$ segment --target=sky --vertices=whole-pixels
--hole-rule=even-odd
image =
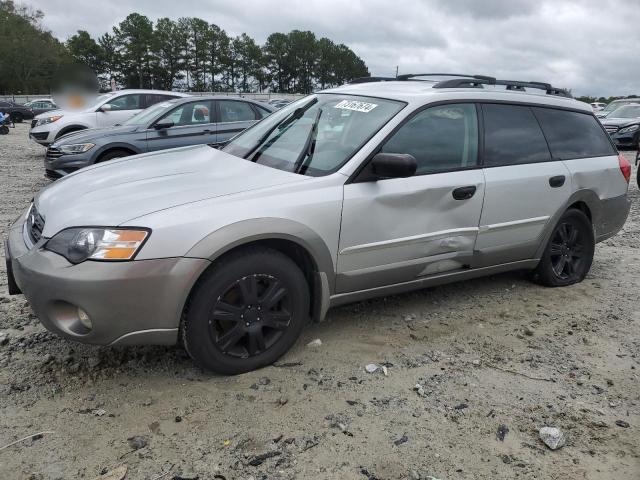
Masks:
[[[246,33],[261,44],[272,32],[287,32],[294,29],[313,31],[317,37],[325,36],[337,43],[345,43],[365,61],[372,75],[393,76],[398,66],[399,73],[445,72],[488,75],[504,79],[550,82],[555,86],[572,89],[574,96],[584,95],[601,96],[640,94],[640,0],[170,0],[18,0],[45,12],[43,24],[63,41],[80,29],[86,30],[96,37],[108,31],[132,12],[144,14],[154,21],[161,17],[177,18],[187,16],[199,17],[217,25],[232,35]]]

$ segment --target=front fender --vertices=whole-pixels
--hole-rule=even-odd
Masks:
[[[261,240],[272,239],[279,239],[288,240],[297,244],[308,252],[312,258],[319,273],[326,275],[330,292],[335,292],[335,270],[333,258],[326,244],[319,235],[308,227],[295,221],[281,218],[261,218],[245,220],[231,224],[213,232],[202,239],[187,252],[186,257],[206,258],[213,261],[234,248],[239,246]]]

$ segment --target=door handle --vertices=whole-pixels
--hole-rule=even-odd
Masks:
[[[563,186],[565,182],[566,178],[564,175],[557,175],[559,176],[554,176],[549,179],[549,185],[553,188],[558,188]]]
[[[455,200],[465,200],[469,199],[473,197],[476,191],[476,186],[467,186],[463,187],[460,187],[453,190],[452,195]]]

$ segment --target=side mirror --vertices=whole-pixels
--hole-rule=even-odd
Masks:
[[[153,125],[153,128],[157,130],[166,129],[170,128],[174,126],[174,122],[169,120],[164,120],[166,121],[161,121]]]
[[[413,176],[417,169],[417,164],[416,160],[413,156],[408,154],[388,153],[377,153],[372,160],[372,171],[375,176],[382,179],[387,178],[404,178]]]
[[[107,112],[112,110],[112,105],[107,103],[103,105],[98,109],[103,112]]]

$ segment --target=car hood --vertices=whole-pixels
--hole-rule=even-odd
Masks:
[[[97,143],[100,139],[112,137],[120,135],[128,134],[137,130],[141,126],[135,125],[122,125],[120,126],[116,126],[90,129],[86,129],[68,134],[55,142],[53,146],[56,147],[61,145],[65,145],[81,143]]]
[[[41,191],[35,198],[36,207],[45,220],[43,236],[50,237],[65,228],[77,226],[116,226],[150,213],[193,202],[291,183],[301,182],[310,178],[253,163],[207,146],[193,146],[133,156],[92,166],[62,178]]]
[[[601,123],[604,125],[621,126],[627,125],[636,124],[640,123],[640,118],[612,118],[608,117],[605,119],[603,119]]]

